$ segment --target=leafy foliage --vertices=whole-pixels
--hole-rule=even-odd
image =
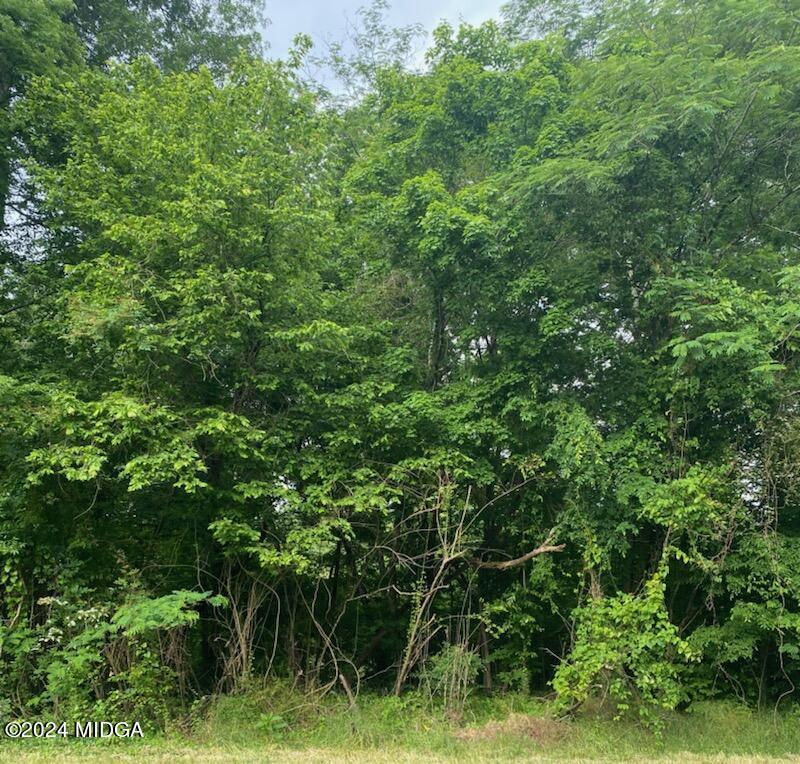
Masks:
[[[246,686],[258,675],[278,675],[310,691],[339,687],[352,703],[361,686],[391,686],[396,695],[417,681],[458,713],[473,688],[555,689],[564,709],[599,697],[655,726],[665,711],[712,695],[731,694],[761,706],[786,701],[800,681],[800,442],[797,435],[800,170],[800,56],[797,0],[511,2],[499,23],[438,27],[421,70],[406,66],[418,28],[386,29],[383,2],[362,12],[354,49],[334,45],[326,64],[343,79],[341,98],[307,77],[311,41],[301,37],[287,62],[258,59],[253,2],[1,2],[0,194],[7,206],[0,294],[0,708],[77,715],[126,708],[160,723],[198,695]]]

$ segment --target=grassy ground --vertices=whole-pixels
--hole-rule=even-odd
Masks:
[[[800,713],[762,714],[728,704],[709,703],[667,718],[662,734],[656,735],[633,722],[616,722],[595,714],[564,723],[552,719],[546,704],[531,698],[512,697],[472,700],[458,725],[414,695],[401,699],[387,697],[362,699],[354,710],[338,699],[318,703],[278,701],[274,691],[221,699],[188,733],[175,730],[140,740],[94,740],[0,741],[0,762],[31,764],[41,762],[289,762],[335,762],[403,764],[407,762],[535,762],[554,761],[697,762],[758,762],[800,760]]]

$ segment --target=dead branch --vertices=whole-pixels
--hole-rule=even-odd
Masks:
[[[517,558],[503,561],[484,561],[476,559],[472,561],[478,568],[504,570],[520,566],[536,556],[547,553],[560,552],[564,550],[566,545],[564,544],[553,545],[551,542],[554,534],[551,532],[545,542],[536,548]]]

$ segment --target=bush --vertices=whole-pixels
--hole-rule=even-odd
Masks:
[[[694,658],[688,643],[679,636],[677,628],[670,623],[663,599],[664,583],[660,571],[647,582],[643,592],[638,596],[622,593],[612,597],[596,599],[578,612],[578,628],[574,647],[567,661],[561,664],[553,681],[562,710],[581,704],[594,695],[602,701],[610,700],[613,704],[618,718],[630,710],[636,710],[645,723],[656,727],[660,726],[659,712],[673,709],[686,697],[681,681],[681,667]]]
[[[458,720],[462,719],[465,703],[474,686],[475,678],[482,665],[482,661],[476,653],[463,645],[446,645],[440,652],[430,657],[425,663],[421,673],[421,685],[429,699],[441,699],[445,713],[451,719]]]

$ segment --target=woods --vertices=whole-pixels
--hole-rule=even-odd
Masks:
[[[260,48],[258,3],[208,0],[0,0],[0,407],[0,713],[103,719],[122,713],[157,726],[188,711],[198,699],[274,681],[313,693],[428,693],[457,715],[469,693],[552,693],[562,714],[597,700],[656,727],[663,712],[719,697],[773,710],[796,702],[800,668],[800,8],[799,0],[511,0],[498,19],[476,26],[438,26],[422,61],[414,56],[416,28],[388,28],[380,1],[362,13],[354,44],[323,50],[301,35],[287,60],[269,60]]]

